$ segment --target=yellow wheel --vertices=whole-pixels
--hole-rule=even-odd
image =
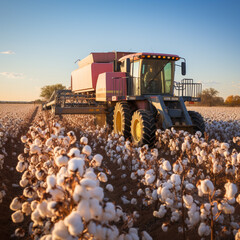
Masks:
[[[138,110],[133,113],[131,124],[131,131],[132,141],[135,146],[141,146],[145,144],[148,144],[151,148],[154,144],[155,140],[155,135],[156,127],[154,118],[151,112],[147,110]]]
[[[130,108],[128,104],[124,102],[118,102],[114,108],[113,121],[114,132],[124,136],[125,138],[129,138],[130,136],[130,132],[131,116],[131,112]]]
[[[140,141],[142,136],[142,127],[139,120],[137,119],[135,119],[133,123],[132,136],[133,134],[134,139],[136,139],[136,141]]]

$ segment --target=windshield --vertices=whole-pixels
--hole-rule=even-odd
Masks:
[[[141,74],[140,76],[141,78],[141,82],[142,94],[169,94],[171,93],[173,78],[174,67],[174,63],[171,62],[167,60],[143,59],[142,62]]]

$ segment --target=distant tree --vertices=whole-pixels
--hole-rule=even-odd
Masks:
[[[240,106],[240,96],[239,95],[235,95],[237,96],[234,96],[234,101],[235,105],[236,105]]]
[[[41,99],[37,99],[33,101],[35,104],[41,104],[43,101]]]
[[[240,96],[238,95],[235,96],[231,95],[227,97],[225,101],[225,104],[232,106],[240,106]]]
[[[41,92],[40,97],[42,97],[46,100],[47,100],[51,97],[52,93],[56,90],[62,90],[67,88],[61,84],[56,84],[54,85],[48,85],[41,88]]]
[[[233,105],[233,95],[229,96],[228,96],[225,101],[225,104],[229,105]]]
[[[224,102],[223,98],[219,97],[218,96],[219,92],[216,89],[212,88],[208,88],[210,89],[206,89],[202,91],[201,96],[201,103],[199,104],[209,106],[222,105]]]

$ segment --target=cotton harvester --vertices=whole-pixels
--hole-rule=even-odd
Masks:
[[[146,144],[153,145],[155,138],[155,132],[157,128],[164,129],[171,128],[187,130],[192,133],[199,131],[204,132],[205,128],[203,117],[199,113],[192,111],[187,111],[184,101],[195,102],[200,101],[200,95],[202,88],[201,83],[193,83],[193,79],[184,79],[177,84],[174,80],[175,66],[181,67],[182,76],[186,74],[186,64],[185,59],[176,55],[156,53],[111,52],[103,52],[101,53],[92,53],[82,60],[78,62],[79,68],[71,73],[71,90],[59,90],[54,93],[48,102],[42,107],[45,109],[51,109],[56,115],[67,114],[95,114],[99,124],[108,123],[113,129],[117,133],[122,135],[126,138],[131,138],[134,145],[139,146]],[[178,60],[182,63],[179,65],[175,64]]]

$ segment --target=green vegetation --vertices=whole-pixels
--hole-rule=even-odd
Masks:
[[[52,93],[56,90],[62,90],[67,88],[61,84],[56,84],[54,85],[48,85],[41,88],[41,92],[40,97],[45,98],[43,99],[47,100],[51,97]]]

